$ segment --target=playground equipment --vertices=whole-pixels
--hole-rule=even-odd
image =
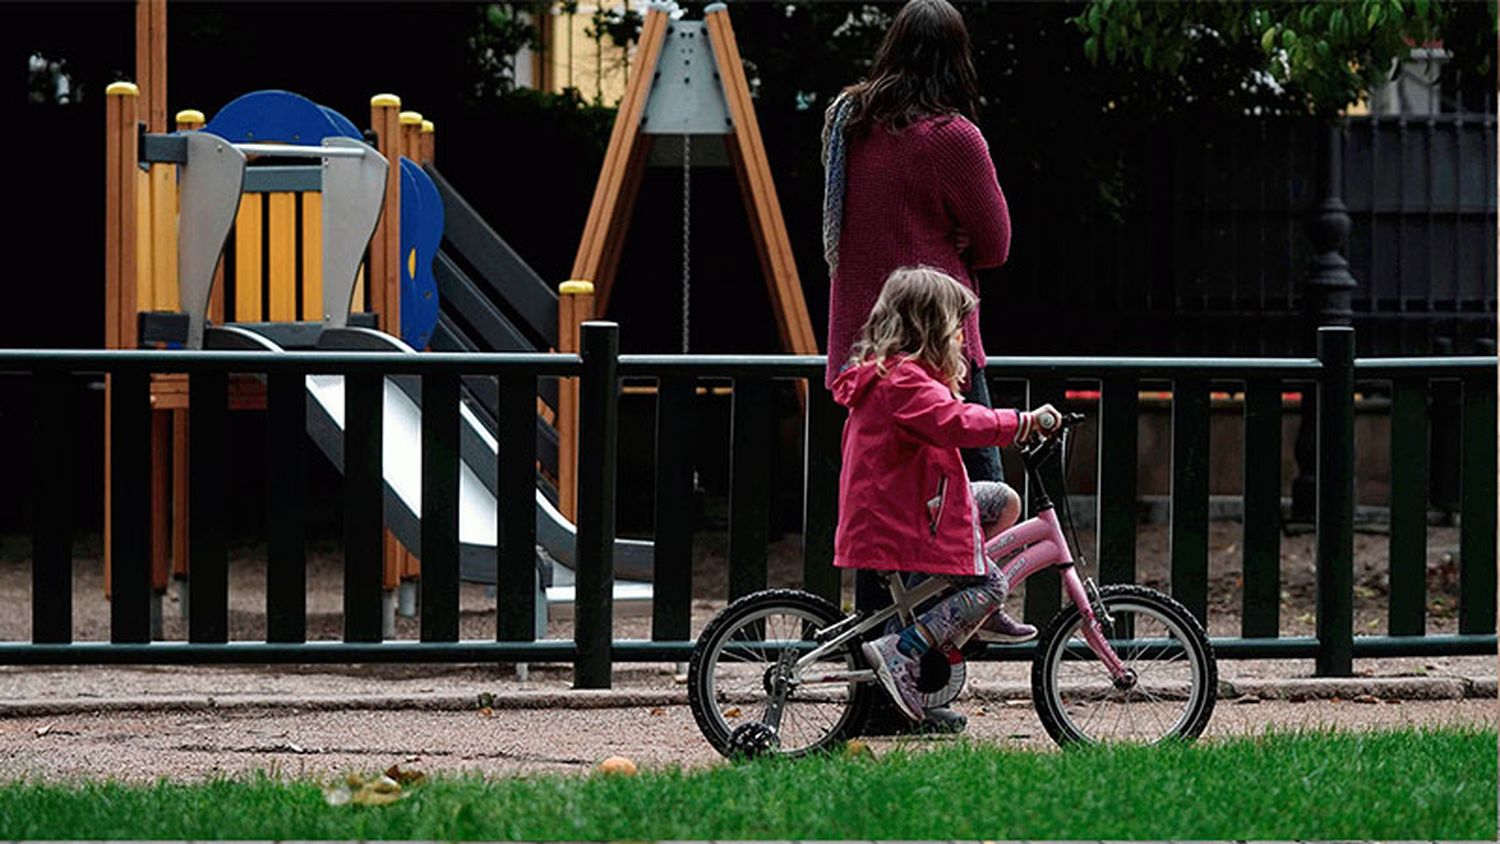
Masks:
[[[136,87],[127,83],[110,88],[111,142],[110,170],[111,264],[108,286],[113,345],[255,350],[313,348],[407,352],[426,346],[441,320],[433,267],[443,237],[444,202],[431,176],[403,152],[432,156],[433,125],[389,95],[373,97],[371,117],[381,149],[371,146],[345,117],[294,94],[277,91],[247,93],[205,123],[200,113],[181,113],[178,134],[133,133]],[[397,587],[403,613],[414,613],[420,569],[420,383],[394,377],[386,382],[385,476],[387,628],[393,628]],[[494,381],[474,377],[462,392],[463,481],[460,485],[461,576],[472,581],[495,582],[497,429],[493,414]],[[166,461],[166,437],[156,437],[153,489],[153,584],[164,591],[171,574],[186,576],[189,545],[185,503],[189,460],[184,448]],[[537,608],[570,600],[575,530],[552,503],[550,490],[537,489],[535,534],[540,568]],[[307,433],[336,466],[343,466],[344,386],[341,376],[307,377]],[[619,542],[620,601],[650,600],[651,543]],[[183,430],[188,420],[186,381],[164,377],[154,386],[156,417]],[[236,407],[264,407],[265,387],[249,379],[235,384]],[[150,260],[124,260],[129,242],[152,244]],[[144,197],[163,213],[132,216],[121,212]],[[504,333],[480,313],[463,315],[490,337]],[[170,555],[166,540],[168,495],[173,499]],[[388,173],[391,158],[399,162],[399,190]],[[450,258],[438,262],[461,276]],[[153,169],[143,173],[132,164],[138,161]],[[143,177],[152,181],[135,197]],[[462,202],[445,182],[451,201]]]
[[[667,141],[680,143],[684,181],[683,322],[686,339],[691,262],[690,187],[695,138],[709,138],[699,157],[708,160],[720,153],[719,140],[736,172],[784,349],[794,354],[818,354],[817,347],[727,8],[723,3],[708,4],[702,21],[671,20],[668,5],[653,3],[646,14],[626,94],[621,102],[572,272],[573,278],[592,281],[600,313],[606,309],[644,168],[655,152],[669,152]]]

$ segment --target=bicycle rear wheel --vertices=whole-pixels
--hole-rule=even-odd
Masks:
[[[833,604],[818,596],[796,590],[778,589],[749,594],[729,605],[705,627],[694,649],[688,669],[689,705],[704,736],[721,755],[730,756],[736,751],[730,737],[738,726],[766,719],[766,711],[773,701],[772,688],[778,661],[788,647],[807,652],[817,645],[812,634],[845,618]],[[802,674],[809,682],[792,684],[780,712],[777,753],[795,757],[827,748],[862,728],[872,684],[858,681],[811,682],[820,671],[845,673],[866,668],[854,642],[830,652]]]
[[[1067,606],[1041,633],[1032,671],[1032,699],[1045,730],[1062,746],[1078,743],[1128,743],[1153,744],[1168,739],[1194,739],[1203,732],[1215,706],[1217,693],[1217,669],[1212,647],[1196,618],[1177,601],[1153,589],[1137,585],[1112,585],[1100,588],[1100,599],[1114,620],[1114,629],[1105,633],[1118,657],[1135,674],[1135,682],[1122,687],[1114,683],[1107,669],[1088,646],[1083,635],[1083,617],[1077,606]]]

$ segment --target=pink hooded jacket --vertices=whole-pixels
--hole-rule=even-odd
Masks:
[[[959,400],[925,364],[908,358],[899,361],[882,376],[874,362],[844,370],[832,384],[834,400],[850,409],[843,433],[838,522],[833,563],[839,567],[910,571],[961,577],[984,574],[975,508],[958,448],[1011,445],[1021,425],[1018,410],[993,409]]]

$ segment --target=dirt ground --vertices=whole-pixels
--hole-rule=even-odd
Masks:
[[[60,717],[0,719],[0,780],[28,776],[54,781],[85,777],[148,781],[163,777],[187,779],[266,771],[292,775],[334,776],[345,772],[382,770],[395,763],[429,773],[478,772],[501,775],[586,772],[609,755],[623,755],[649,767],[705,766],[722,761],[701,737],[686,706],[642,707],[623,709],[496,710],[489,718],[475,712],[289,712],[285,710],[213,712],[95,713]],[[1494,701],[1466,700],[1369,705],[1350,702],[1313,704],[1263,702],[1255,705],[1221,704],[1209,726],[1209,737],[1254,734],[1270,728],[1291,729],[1345,726],[1356,717],[1365,730],[1409,725],[1493,723]],[[1027,701],[1008,705],[970,703],[959,707],[969,715],[968,740],[1045,751],[1055,750]],[[908,738],[871,741],[877,755],[896,747],[921,749],[953,738]]]
[[[1212,636],[1239,636],[1241,621],[1241,528],[1234,522],[1215,522],[1210,525],[1209,631]],[[1315,536],[1307,533],[1282,537],[1280,633],[1287,637],[1313,634],[1316,573],[1314,565]],[[1355,633],[1384,634],[1389,594],[1387,535],[1363,530],[1355,534]],[[229,598],[231,638],[255,640],[264,638],[265,546],[239,544],[231,547]],[[1434,526],[1428,536],[1428,633],[1453,633],[1457,630],[1458,572],[1458,529]],[[31,582],[28,537],[0,537],[0,607],[0,641],[30,639]],[[313,543],[309,553],[308,634],[310,639],[337,639],[341,634],[342,578],[340,549],[331,542]],[[108,639],[109,608],[104,596],[99,537],[83,536],[75,546],[73,635],[76,641]],[[723,603],[727,592],[727,537],[721,532],[699,532],[695,549],[693,635]],[[1141,525],[1138,532],[1137,581],[1170,592],[1170,537],[1167,525]],[[461,637],[488,638],[494,635],[495,601],[480,584],[464,584],[461,590]],[[800,586],[802,562],[800,536],[792,535],[773,542],[768,550],[769,586]],[[176,590],[169,590],[163,603],[163,639],[185,640],[186,624]],[[616,637],[649,638],[649,617],[617,611]],[[417,618],[397,618],[396,638],[416,638],[420,627]],[[571,635],[566,621],[554,620],[545,635],[556,639]],[[1081,547],[1091,550],[1094,540],[1091,531],[1078,531]],[[1020,606],[1024,583],[1009,602],[1013,610]],[[845,574],[846,602],[852,599],[852,578]]]

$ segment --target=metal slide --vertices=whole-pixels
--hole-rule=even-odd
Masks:
[[[383,417],[384,514],[387,526],[409,550],[420,556],[421,425],[420,378],[407,376],[385,378]],[[487,422],[466,403],[461,408],[459,533],[461,542],[460,575],[463,580],[491,584],[496,583],[496,484],[497,441]],[[572,604],[573,598],[576,529],[538,488],[535,494],[538,588],[545,590],[545,602],[538,601],[539,612],[548,604]],[[342,471],[344,431],[344,378],[336,375],[307,376],[307,430],[312,440],[330,461]],[[619,539],[615,540],[615,602],[650,602],[652,594],[653,545],[650,541]],[[318,348],[418,354],[396,337],[368,328],[326,328]],[[206,339],[209,348],[276,351],[281,347],[266,337],[244,327],[211,328]]]

